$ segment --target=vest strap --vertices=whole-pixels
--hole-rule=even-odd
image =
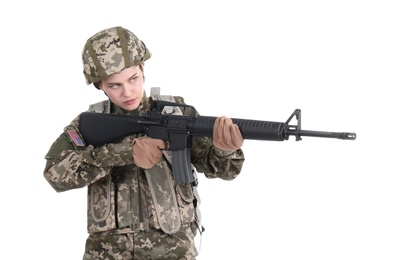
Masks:
[[[104,100],[100,102],[93,104],[90,105],[88,111],[88,112],[103,113],[110,113],[110,100],[108,99],[109,100]]]

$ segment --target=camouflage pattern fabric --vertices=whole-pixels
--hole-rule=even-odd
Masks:
[[[144,232],[109,236],[97,236],[93,235],[89,236],[86,242],[86,248],[83,260],[118,259],[116,260],[133,259],[141,260],[148,259],[146,260],[165,259],[195,260],[198,253],[194,245],[193,238],[193,234],[190,228],[186,228],[173,235],[168,235],[161,232],[152,232],[148,233]]]
[[[58,193],[79,188],[88,187],[88,196],[87,229],[90,235],[87,241],[87,251],[84,259],[130,259],[121,257],[134,255],[134,259],[156,259],[161,256],[165,259],[194,259],[196,249],[192,241],[193,237],[191,227],[197,227],[197,216],[195,212],[195,201],[192,184],[180,185],[175,185],[171,177],[171,187],[175,189],[173,193],[178,210],[165,207],[166,199],[154,200],[154,196],[163,192],[163,187],[159,186],[157,191],[153,192],[143,170],[135,166],[132,154],[131,142],[136,136],[128,136],[117,141],[100,147],[86,146],[79,133],[78,117],[76,117],[53,144],[45,157],[47,161],[43,176]],[[244,160],[244,155],[241,149],[231,152],[224,152],[214,147],[211,138],[203,137],[193,137],[192,162],[197,171],[209,178],[220,178],[226,180],[231,180],[239,176]],[[181,225],[180,229],[170,235],[162,231],[162,227],[166,222],[165,215],[161,211],[165,209],[169,212],[168,217],[179,218]],[[126,112],[111,103],[111,113],[138,115],[148,109],[151,100],[145,97],[137,110]],[[171,167],[165,163],[165,172],[171,176]],[[189,108],[182,108],[184,114],[190,113]],[[180,97],[175,97],[178,102],[183,103],[184,99]],[[158,183],[164,182],[160,179]]]
[[[173,185],[172,174],[168,165],[166,161],[161,161],[148,170],[145,170],[146,175],[145,175],[150,188],[151,196],[154,201],[155,209],[160,227],[164,232],[168,234],[172,234],[177,233],[181,226],[181,218],[179,208],[177,204],[176,192]]]
[[[83,66],[87,84],[95,83],[113,74],[118,73],[124,69],[135,65],[139,65],[151,57],[151,53],[146,47],[144,43],[132,32],[121,27],[113,27],[100,31],[88,39],[84,47],[82,54]]]

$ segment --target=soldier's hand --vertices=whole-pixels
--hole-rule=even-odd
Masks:
[[[230,118],[224,116],[218,117],[215,121],[213,131],[213,144],[218,148],[225,151],[229,151],[236,150],[243,145],[243,138],[239,129],[238,125],[234,124]]]
[[[159,139],[155,139],[148,137],[141,137],[133,139],[132,148],[134,162],[137,166],[145,169],[149,169],[153,167],[158,162],[162,155],[162,150],[167,148],[167,145],[165,141]]]

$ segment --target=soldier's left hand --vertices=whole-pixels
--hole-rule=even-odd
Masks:
[[[240,131],[238,125],[234,124],[230,118],[224,116],[218,117],[215,121],[213,131],[213,144],[218,148],[225,151],[230,151],[239,149],[243,144],[244,140]]]

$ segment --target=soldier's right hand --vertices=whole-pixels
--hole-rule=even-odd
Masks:
[[[134,162],[137,166],[145,169],[149,169],[153,167],[158,162],[162,155],[162,150],[167,149],[167,143],[160,139],[155,139],[148,137],[138,137],[133,140],[132,145],[132,149]]]

